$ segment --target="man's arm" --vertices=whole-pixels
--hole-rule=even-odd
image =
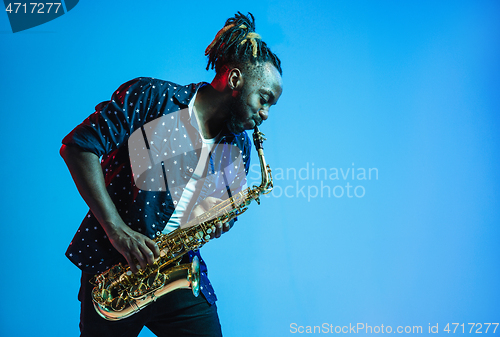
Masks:
[[[112,245],[116,248],[118,252],[124,256],[131,269],[134,273],[138,271],[137,264],[143,269],[149,264],[153,263],[155,259],[159,257],[160,253],[159,249],[153,240],[129,228],[123,221],[119,214],[106,189],[103,172],[97,155],[91,152],[86,152],[75,146],[69,146],[63,145],[59,151],[69,169],[75,183],[82,197],[90,208],[92,212],[105,231]]]

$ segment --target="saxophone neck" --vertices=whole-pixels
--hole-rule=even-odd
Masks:
[[[263,141],[266,140],[263,133],[259,131],[258,127],[255,126],[253,135],[253,139],[254,143],[259,159],[261,171],[261,183],[258,188],[262,194],[270,193],[273,187],[271,172],[269,165],[267,165],[265,160],[263,148]]]

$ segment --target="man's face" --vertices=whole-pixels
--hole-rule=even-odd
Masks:
[[[228,122],[228,126],[231,131],[238,134],[244,130],[250,130],[259,125],[268,118],[269,110],[272,105],[276,104],[282,92],[282,80],[280,75],[276,68],[270,63],[266,63],[261,65],[257,65],[252,74],[245,76],[245,80],[242,89],[234,99],[231,108],[231,118]]]

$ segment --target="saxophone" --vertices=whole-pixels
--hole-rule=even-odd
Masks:
[[[157,261],[135,274],[131,272],[130,267],[121,263],[94,277],[92,295],[94,306],[98,314],[105,319],[113,321],[127,318],[155,301],[160,297],[174,290],[182,288],[191,288],[195,296],[199,295],[200,280],[199,261],[196,255],[190,263],[184,264],[180,263],[182,257],[191,250],[196,251],[209,241],[218,223],[223,224],[244,213],[253,199],[260,205],[260,195],[270,193],[273,187],[270,165],[266,165],[262,144],[265,139],[263,135],[256,126],[253,133],[253,141],[259,157],[261,172],[261,182],[259,186],[250,187],[221,202],[208,211],[188,222],[184,228],[179,228],[168,234],[159,235],[155,240],[161,253]]]

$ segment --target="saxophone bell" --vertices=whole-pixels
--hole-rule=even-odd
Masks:
[[[191,272],[189,276],[190,277],[190,281],[193,294],[196,297],[198,297],[200,292],[200,265],[198,256],[194,256],[194,257],[191,264]]]

